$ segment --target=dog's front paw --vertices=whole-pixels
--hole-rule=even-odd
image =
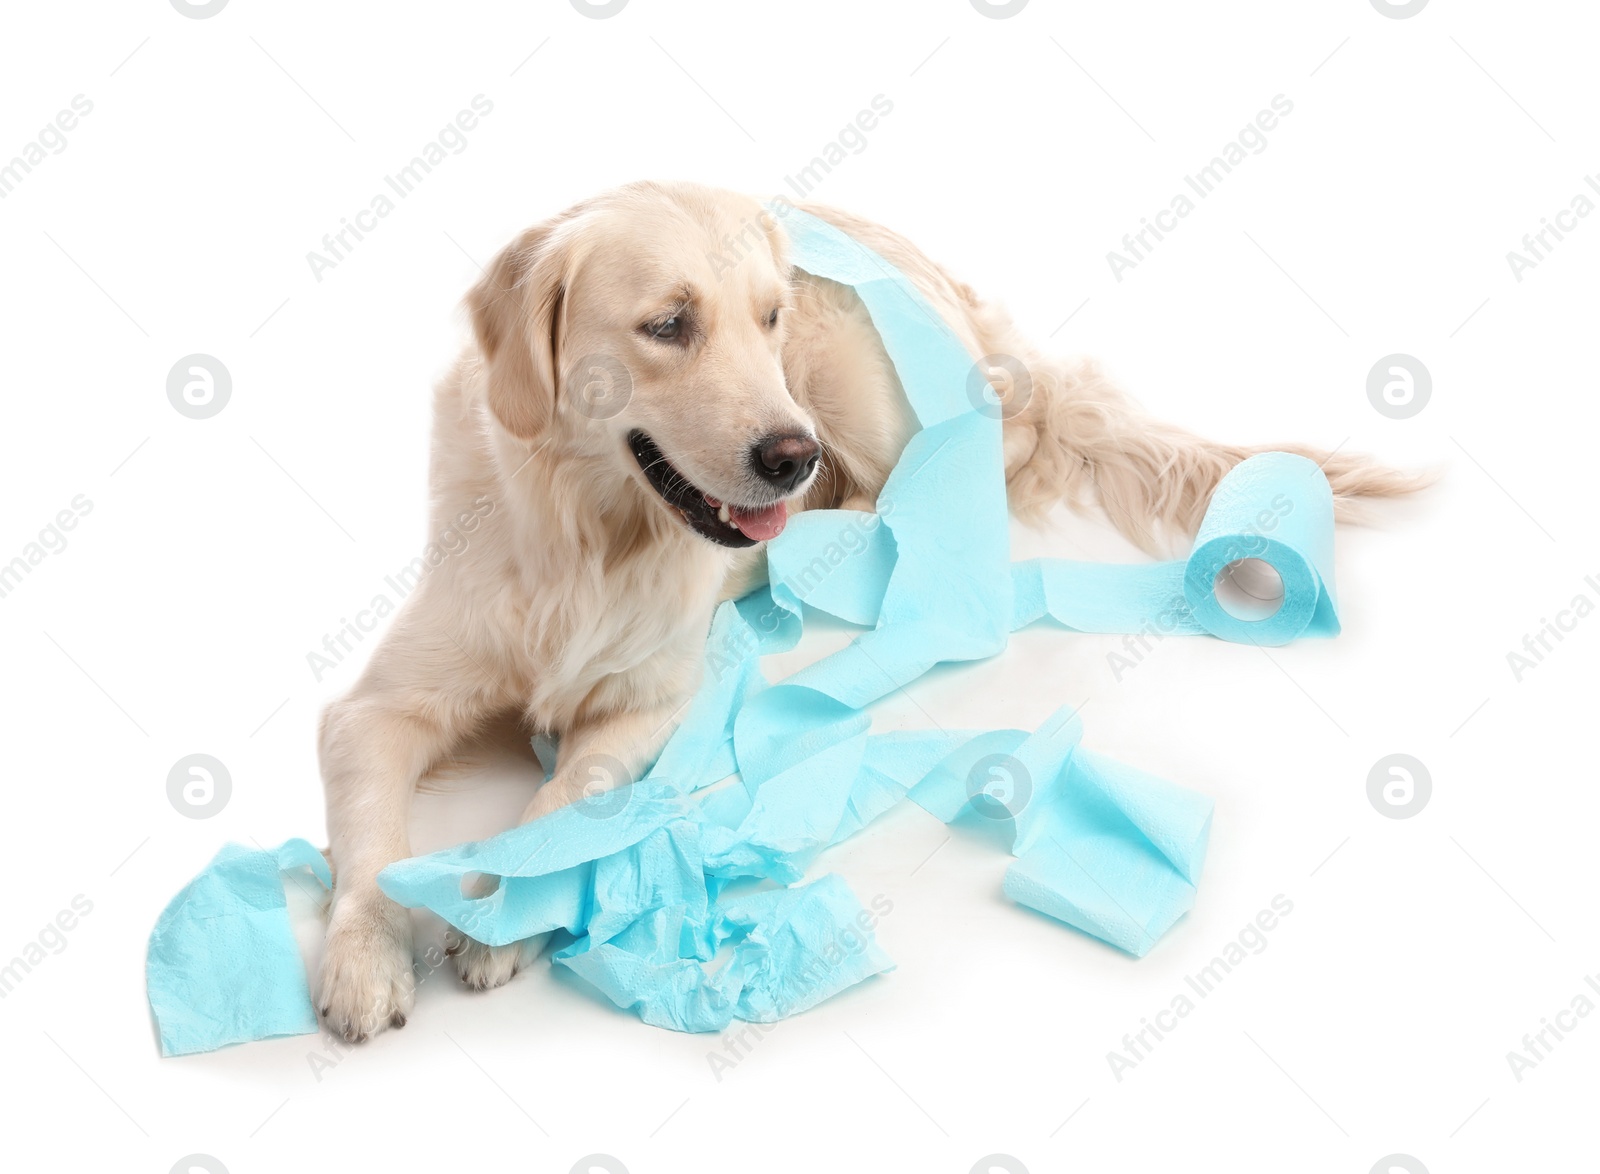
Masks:
[[[504,985],[524,966],[536,958],[549,938],[547,933],[523,941],[502,946],[488,946],[451,928],[446,935],[446,953],[454,959],[457,971],[464,984],[473,989],[486,990]]]
[[[414,1005],[415,981],[412,965],[412,936],[409,912],[385,898],[337,901],[330,923],[318,981],[317,1006],[329,1029],[353,1044],[389,1028],[404,1026]]]

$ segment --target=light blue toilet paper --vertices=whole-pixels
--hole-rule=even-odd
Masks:
[[[873,731],[864,708],[942,663],[988,658],[1003,650],[1011,630],[1046,617],[1081,632],[1137,632],[1147,627],[1265,644],[1338,632],[1332,579],[1332,498],[1320,469],[1304,459],[1276,453],[1243,462],[1219,485],[1188,560],[1114,567],[1045,559],[1010,565],[999,418],[968,399],[972,357],[908,280],[879,256],[822,221],[790,208],[783,215],[799,268],[853,286],[870,313],[921,424],[870,513],[837,510],[800,513],[768,548],[770,586],[717,610],[707,642],[703,685],[649,774],[620,795],[595,796],[498,837],[390,865],[378,881],[403,906],[428,908],[473,938],[498,946],[556,929],[564,935],[553,959],[647,1022],[684,1031],[718,1031],[735,1019],[766,1022],[797,1012],[893,966],[875,940],[876,900],[864,906],[837,876],[812,877],[820,855],[908,798],[947,822],[994,821],[1015,857],[998,886],[1013,899],[1135,955],[1142,955],[1192,906],[1209,836],[1212,805],[1205,797],[1083,749],[1078,718],[1062,710],[1035,731]],[[1219,570],[1246,557],[1270,562],[1284,581],[1284,602],[1268,620],[1240,621],[1220,608],[1212,588]],[[761,674],[760,656],[796,646],[809,608],[867,628],[852,644],[774,684]],[[195,946],[150,978],[152,1003],[182,1002],[210,951],[234,951],[233,940],[179,925]],[[502,878],[493,894],[469,898],[463,891],[477,873]],[[211,1034],[212,1046],[245,1036],[241,1024]]]
[[[163,910],[148,942],[146,973],[149,998],[158,1026],[162,1055],[173,1056],[213,1050],[226,1044],[276,1036],[305,1034],[317,1031],[304,966],[290,926],[280,871],[306,868],[326,889],[332,881],[323,855],[304,839],[291,839],[271,852],[229,843]]]
[[[1317,463],[1288,453],[1264,453],[1241,462],[1222,479],[1213,495],[1187,560],[1146,565],[1095,564],[1051,559],[1032,559],[1013,566],[1015,628],[1048,615],[1068,627],[1081,632],[1122,633],[1156,630],[1164,635],[1205,633],[1236,642],[1276,647],[1301,636],[1333,636],[1339,633],[1333,570],[1334,511],[1331,488]],[[1280,575],[1282,600],[1271,615],[1258,619],[1238,618],[1225,610],[1215,591],[1218,576],[1233,564],[1252,559],[1267,563]]]

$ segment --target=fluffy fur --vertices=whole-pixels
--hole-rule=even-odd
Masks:
[[[377,872],[409,854],[410,795],[432,766],[507,712],[562,740],[561,768],[525,809],[524,822],[578,799],[587,787],[624,785],[651,763],[695,690],[709,616],[719,598],[740,594],[765,574],[761,546],[732,549],[703,538],[650,482],[630,440],[645,433],[671,468],[671,487],[755,511],[782,497],[752,464],[752,445],[773,434],[813,437],[822,443],[821,465],[786,497],[788,508],[870,507],[916,425],[891,363],[852,289],[791,270],[782,223],[752,198],[691,185],[640,183],[604,194],[527,231],[495,260],[467,298],[475,339],[437,390],[431,471],[432,533],[463,532],[467,542],[428,574],[394,621],[353,690],[325,710],[319,741],[337,890],[319,980],[318,1006],[332,1028],[353,1041],[404,1022],[414,999],[410,916],[377,890]],[[805,207],[881,253],[913,281],[974,356],[1015,355],[1031,373],[1031,391],[1013,389],[1003,433],[1009,500],[1019,517],[1037,517],[1056,502],[1099,503],[1123,533],[1147,548],[1194,526],[1218,478],[1252,450],[1209,442],[1147,417],[1091,368],[1039,355],[1003,315],[893,232],[832,208]],[[1407,492],[1418,482],[1351,456],[1288,446],[1323,463],[1339,501]],[[506,981],[530,951],[457,939],[453,946],[462,978],[480,988]]]

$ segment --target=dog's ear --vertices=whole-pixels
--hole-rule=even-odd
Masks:
[[[553,415],[559,375],[559,339],[566,282],[568,253],[555,220],[528,230],[497,256],[466,300],[481,353],[488,367],[488,403],[498,420],[510,433],[527,442],[536,439],[549,425]]]

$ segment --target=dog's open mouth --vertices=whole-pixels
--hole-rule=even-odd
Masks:
[[[628,436],[628,444],[647,481],[667,505],[677,512],[694,532],[711,541],[728,547],[743,548],[775,537],[783,531],[787,521],[787,507],[784,501],[758,506],[740,506],[724,502],[699,489],[670,463],[657,445],[642,431],[635,430]]]

